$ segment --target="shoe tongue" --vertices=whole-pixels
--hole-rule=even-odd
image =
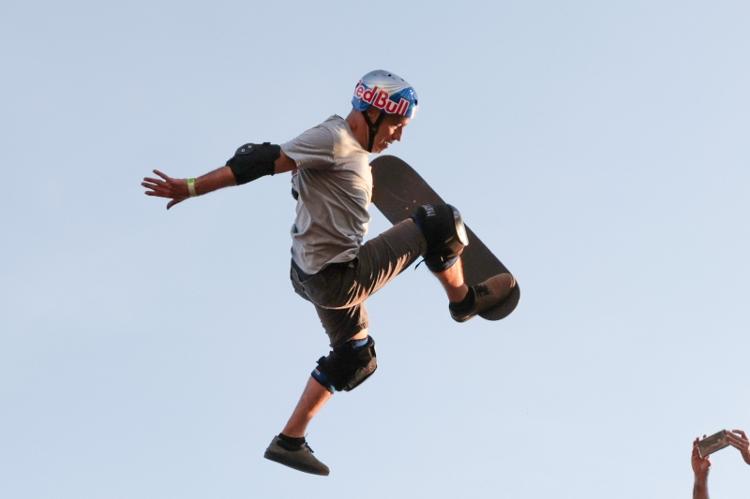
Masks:
[[[279,434],[278,437],[280,445],[287,450],[297,450],[307,443],[306,442],[305,437],[291,437],[283,434]]]

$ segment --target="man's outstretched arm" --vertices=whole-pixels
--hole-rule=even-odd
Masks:
[[[248,182],[246,178],[238,183],[237,176],[238,172],[242,173],[242,165],[229,165],[237,155],[234,156],[226,166],[218,168],[197,178],[173,178],[158,170],[152,170],[159,178],[145,177],[141,185],[146,188],[146,195],[171,199],[166,208],[168,209],[190,197],[206,194],[215,190]],[[272,162],[272,168],[268,168],[267,174],[274,174],[290,171],[296,168],[296,163],[283,153],[279,151],[279,156]]]

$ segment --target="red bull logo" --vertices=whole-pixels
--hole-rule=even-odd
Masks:
[[[354,93],[355,97],[366,103],[384,111],[389,114],[394,114],[406,116],[410,104],[408,100],[402,97],[398,103],[390,99],[388,92],[376,86],[371,89],[365,86],[361,80],[357,85]]]

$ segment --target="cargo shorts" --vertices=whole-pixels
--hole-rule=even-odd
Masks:
[[[368,328],[368,316],[364,302],[371,295],[375,293],[409,266],[426,251],[426,242],[420,230],[410,218],[399,223],[361,246],[357,258],[349,262],[329,264],[316,274],[311,275],[305,274],[292,260],[290,278],[296,293],[314,305],[322,325],[330,340],[331,348],[341,346],[362,330]]]

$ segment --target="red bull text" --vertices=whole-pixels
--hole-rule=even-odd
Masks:
[[[408,100],[402,97],[399,102],[395,102],[389,98],[388,92],[376,86],[371,89],[366,86],[360,81],[356,87],[353,95],[364,102],[382,110],[389,114],[394,114],[406,116],[410,104]]]

